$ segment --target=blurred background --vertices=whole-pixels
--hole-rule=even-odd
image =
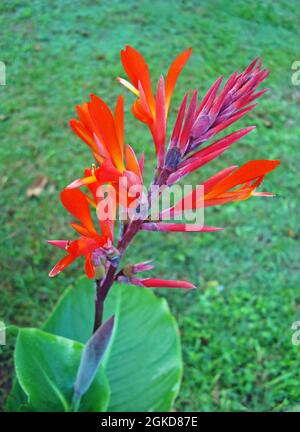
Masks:
[[[83,270],[83,262],[78,262],[53,281],[47,274],[62,254],[44,242],[50,238],[67,238],[72,235],[68,217],[59,200],[59,191],[82,173],[82,168],[91,164],[90,152],[69,128],[69,119],[74,116],[76,104],[87,100],[90,93],[96,93],[112,106],[120,92],[126,96],[126,140],[139,154],[146,152],[145,178],[148,183],[155,163],[154,151],[148,130],[133,118],[129,109],[134,97],[118,84],[114,78],[124,76],[118,53],[127,43],[140,50],[148,61],[154,81],[167,70],[171,61],[181,51],[192,46],[193,54],[178,82],[174,96],[169,124],[173,123],[180,102],[187,89],[199,89],[201,96],[221,73],[227,77],[237,68],[240,72],[257,55],[262,56],[271,72],[266,84],[271,90],[261,99],[258,107],[235,126],[235,130],[250,125],[256,125],[257,129],[192,178],[192,182],[200,182],[209,175],[231,164],[239,164],[251,159],[281,159],[281,166],[265,180],[263,190],[276,192],[276,198],[256,198],[240,203],[208,209],[205,214],[205,224],[225,227],[225,231],[212,234],[139,234],[125,258],[126,262],[155,259],[157,277],[190,279],[199,288],[192,292],[160,290],[157,294],[166,296],[180,327],[185,368],[181,392],[174,407],[179,411],[274,411],[297,410],[300,402],[300,347],[292,344],[292,323],[300,319],[299,262],[299,178],[300,86],[292,83],[292,64],[299,59],[300,10],[298,1],[157,1],[22,1],[1,1],[0,60],[6,65],[6,85],[0,87],[0,166],[1,170],[0,321],[26,326],[40,326],[64,289],[72,285]],[[11,384],[12,366],[12,346],[0,346],[0,407]],[[38,197],[32,197],[32,186],[39,186]]]

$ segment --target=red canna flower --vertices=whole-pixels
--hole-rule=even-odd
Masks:
[[[80,233],[80,238],[72,241],[68,240],[49,240],[48,243],[59,248],[66,250],[67,255],[60,260],[49,273],[49,277],[54,277],[66,268],[76,259],[80,256],[84,256],[86,273],[89,278],[93,278],[95,274],[95,266],[98,262],[99,253],[105,255],[112,245],[112,235],[110,229],[105,229],[104,222],[101,222],[106,235],[98,233],[94,225],[91,215],[87,196],[81,191],[76,189],[68,190],[66,189],[62,191],[60,198],[64,206],[79,222],[73,222],[70,224],[76,232]],[[111,220],[106,223],[111,223]]]
[[[215,176],[204,182],[204,200],[205,206],[211,206],[228,203],[228,202],[245,200],[252,196],[258,195],[263,196],[272,196],[273,194],[266,192],[256,192],[257,187],[261,184],[266,174],[274,170],[280,163],[278,160],[254,160],[249,162],[248,162],[236,170],[224,176]],[[239,186],[236,190],[231,190],[237,186]]]
[[[256,160],[248,162],[239,168],[235,166],[229,167],[221,171],[210,178],[203,183],[204,191],[204,201],[198,199],[195,188],[191,193],[175,204],[172,208],[163,210],[160,215],[162,219],[166,215],[174,216],[182,213],[183,210],[189,210],[198,208],[204,204],[204,207],[219,205],[224,204],[229,202],[245,200],[253,196],[273,196],[268,192],[256,192],[257,187],[261,184],[266,174],[274,170],[280,163],[278,160]]]
[[[96,161],[100,166],[84,170],[84,177],[74,181],[66,188],[71,189],[83,186],[93,187],[95,196],[98,188],[107,183],[111,184],[115,189],[117,196],[117,203],[125,205],[129,204],[134,199],[127,195],[128,189],[133,185],[143,185],[142,175],[143,171],[144,156],[142,156],[139,162],[135,153],[131,146],[127,144],[124,152],[124,98],[120,96],[117,103],[114,116],[103,100],[92,94],[91,102],[82,104],[82,106],[76,106],[80,121],[72,119],[70,123],[72,128],[78,136],[86,142],[91,148]]]
[[[102,99],[92,93],[90,102],[81,104],[76,107],[79,119],[70,119],[70,125],[74,132],[85,142],[89,145],[97,162],[101,164],[106,159],[110,160],[115,167],[122,173],[125,169],[124,164],[124,100],[122,96],[119,97],[116,106],[114,116]]]
[[[163,162],[165,155],[166,124],[171,101],[179,74],[191,55],[192,49],[187,50],[181,53],[172,63],[166,76],[166,80],[161,76],[158,83],[155,97],[152,87],[148,66],[141,54],[137,50],[127,45],[125,49],[121,51],[121,60],[125,71],[130,79],[131,83],[122,78],[118,78],[118,81],[139,97],[132,106],[133,113],[137,119],[147,124],[151,132],[155,146],[158,160],[158,167],[162,167]]]

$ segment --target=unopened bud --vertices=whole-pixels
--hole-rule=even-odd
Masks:
[[[173,147],[169,149],[166,155],[165,162],[165,167],[170,170],[171,170],[175,169],[178,165],[181,159],[181,155],[180,151],[177,147]]]
[[[105,268],[103,264],[99,264],[101,265],[94,266],[95,272],[95,278],[98,280],[104,279],[102,278],[104,277],[106,273]]]
[[[128,277],[130,277],[134,275],[134,266],[130,264],[127,265],[126,264],[122,270],[123,274]]]
[[[120,254],[119,250],[114,247],[111,247],[106,253],[106,255],[109,261],[115,264],[118,264],[120,260]]]

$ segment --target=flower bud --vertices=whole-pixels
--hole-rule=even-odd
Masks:
[[[169,149],[166,155],[165,162],[165,167],[170,170],[171,170],[175,169],[178,165],[181,159],[181,155],[180,151],[177,147],[173,147]]]
[[[122,270],[123,273],[126,277],[130,277],[134,275],[134,266],[130,264],[126,264]]]
[[[100,280],[104,278],[102,277],[104,277],[106,273],[105,268],[103,264],[99,264],[101,265],[94,266],[95,274],[95,279]]]
[[[118,264],[120,260],[120,251],[113,246],[107,250],[106,253],[107,258],[110,262],[114,264]]]

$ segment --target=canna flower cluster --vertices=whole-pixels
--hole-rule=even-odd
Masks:
[[[140,277],[139,273],[154,269],[150,261],[128,265],[119,269],[120,261],[126,249],[139,231],[191,232],[212,232],[223,228],[177,223],[175,217],[184,209],[191,210],[245,200],[253,196],[271,196],[271,193],[257,191],[265,176],[279,165],[279,160],[252,160],[239,167],[235,165],[226,167],[201,183],[204,195],[200,201],[195,189],[173,206],[161,211],[157,220],[152,220],[148,213],[139,218],[126,212],[130,206],[140,207],[143,201],[135,199],[127,192],[131,186],[143,186],[144,154],[138,158],[132,147],[124,142],[124,98],[120,95],[113,112],[99,96],[91,95],[90,100],[76,107],[78,118],[71,119],[70,125],[75,134],[88,145],[94,163],[83,170],[83,175],[68,185],[60,194],[61,202],[74,219],[70,224],[79,237],[74,240],[49,240],[50,244],[64,250],[66,255],[54,266],[49,275],[56,276],[80,256],[84,257],[87,277],[96,279],[97,287],[95,330],[101,324],[103,303],[110,288],[115,281],[147,287],[195,288],[191,282]],[[190,57],[192,49],[183,52],[172,63],[166,76],[161,75],[154,88],[147,63],[139,52],[127,45],[121,52],[121,61],[128,79],[122,77],[116,79],[136,96],[132,106],[133,116],[150,130],[156,153],[156,164],[152,185],[161,188],[170,188],[188,175],[218,157],[240,139],[253,130],[253,126],[241,129],[220,138],[216,136],[256,107],[255,101],[269,89],[257,90],[269,73],[258,58],[254,59],[242,73],[234,72],[222,86],[223,77],[219,77],[201,100],[198,90],[185,95],[179,107],[177,117],[169,139],[166,131],[172,97],[179,75]],[[105,217],[102,205],[106,198],[99,190],[106,185],[114,191],[115,200],[109,217]],[[116,236],[116,215],[119,209],[125,210],[125,219],[119,222],[119,230]],[[174,220],[164,222],[166,213]],[[146,198],[150,210],[150,194]]]

